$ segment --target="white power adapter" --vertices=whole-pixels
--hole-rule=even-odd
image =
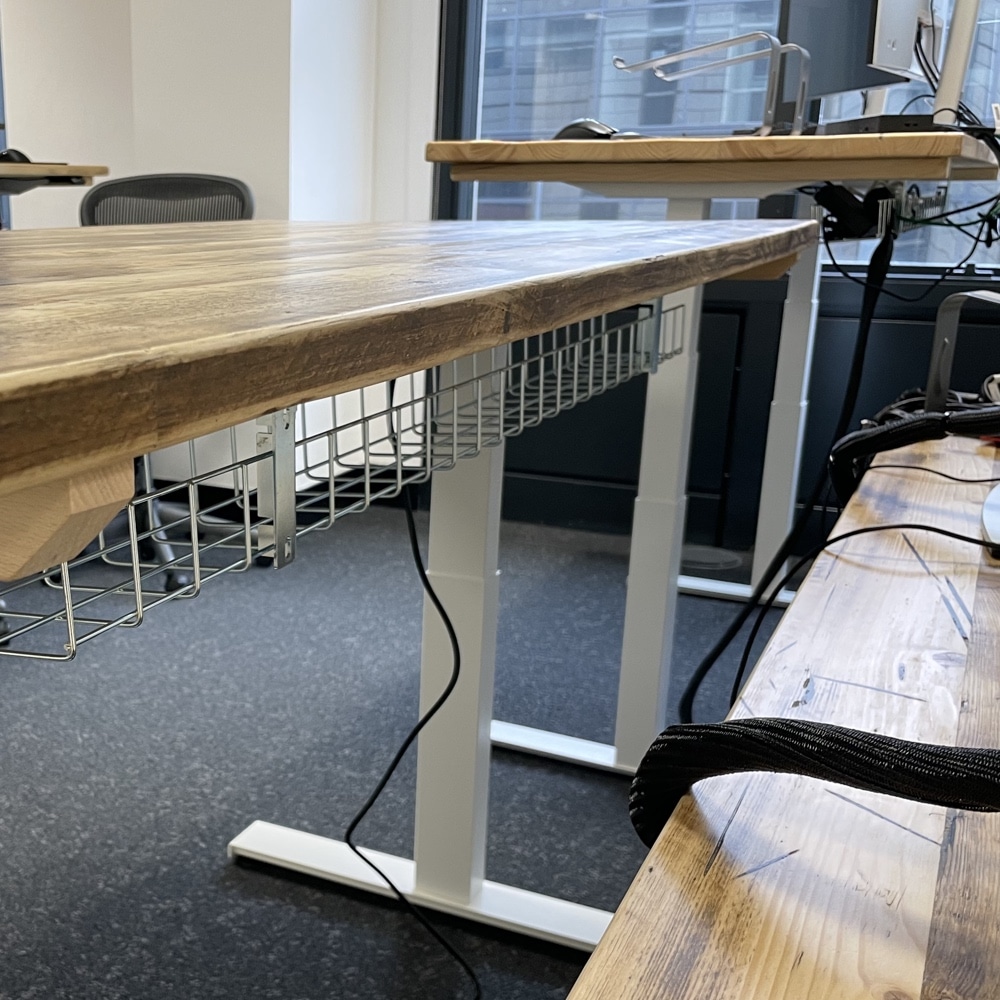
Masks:
[[[1000,484],[991,490],[983,504],[981,515],[981,530],[983,539],[989,544],[988,553],[992,560],[1000,562]]]

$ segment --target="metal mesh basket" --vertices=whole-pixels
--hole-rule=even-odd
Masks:
[[[77,558],[34,576],[0,586],[1,655],[58,659],[72,659],[80,644],[116,627],[138,627],[148,611],[168,601],[195,598],[209,580],[265,563],[280,567],[294,559],[296,538],[331,527],[337,518],[366,509],[372,502],[397,496],[405,486],[425,482],[431,475],[645,372],[681,351],[682,305],[664,313],[658,306],[643,306],[629,312],[581,322],[385,383],[261,417],[256,424],[246,424],[144,457],[137,478],[141,489],[114,522]]]

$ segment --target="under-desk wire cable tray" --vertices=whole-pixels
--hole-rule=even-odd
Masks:
[[[149,611],[165,603],[197,597],[207,582],[265,564],[284,565],[293,559],[297,540],[373,503],[398,496],[404,487],[426,482],[431,475],[623,383],[682,352],[683,304],[664,312],[658,304],[572,324],[379,385],[306,404],[137,460],[137,493],[122,513],[77,558],[32,576],[0,585],[0,619],[7,633],[0,638],[0,656],[72,660],[80,645],[114,628],[137,628]]]

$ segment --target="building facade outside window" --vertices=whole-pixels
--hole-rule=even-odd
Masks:
[[[479,136],[496,139],[548,139],[574,118],[595,117],[618,128],[650,135],[724,135],[755,129],[762,120],[767,67],[762,59],[668,83],[649,73],[627,73],[614,69],[611,59],[618,54],[630,63],[757,30],[776,31],[780,0],[482,0],[484,25],[480,69]],[[663,219],[666,202],[652,199],[606,199],[563,184],[509,183],[478,184],[474,204],[475,217],[496,219],[563,218]],[[1000,0],[982,0],[979,29],[967,78],[964,100],[982,119],[991,122],[990,106],[1000,74]],[[935,267],[957,263],[971,248],[969,237],[949,226],[926,226],[899,239],[895,261]],[[886,112],[930,111],[925,82],[890,87]],[[997,193],[997,184],[952,184],[948,207],[970,204]],[[826,118],[856,117],[861,111],[861,96],[855,93],[825,100],[822,112]],[[715,218],[754,218],[758,204],[743,198],[715,201],[712,214]],[[833,251],[844,263],[869,258],[869,243],[839,244]],[[971,263],[993,265],[995,252],[980,247]],[[947,20],[952,0],[934,0],[935,13]]]

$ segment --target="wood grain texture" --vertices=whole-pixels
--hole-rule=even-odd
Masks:
[[[844,181],[859,182],[876,178],[918,180],[953,179],[970,180],[991,180],[996,178],[996,168],[953,170],[947,159],[941,158],[883,160],[876,164],[871,161],[838,161],[827,164],[799,163],[654,163],[600,162],[465,164],[451,166],[450,174],[453,181],[545,181],[584,185],[602,183],[689,184],[784,183],[791,187],[812,183]]]
[[[784,276],[797,261],[798,255],[792,255],[788,257],[757,265],[746,270],[732,275],[730,280],[746,280],[750,281],[773,280]]]
[[[1000,991],[1000,816],[950,810],[947,815],[921,1000],[992,1000]],[[980,575],[975,598],[975,614],[964,681],[961,691],[957,743],[979,747],[996,746],[1000,729],[1000,631],[994,625],[1000,621],[1000,581],[995,573]]]
[[[480,350],[792,255],[816,240],[816,224],[779,222],[672,223],[448,223],[342,226],[261,221],[141,227],[105,227],[8,233],[0,247],[0,494],[194,437],[274,409],[416,371]]]
[[[132,460],[122,459],[111,465],[84,471],[69,477],[0,496],[0,581],[18,579],[75,557],[104,528],[132,497],[134,492],[134,473]]]
[[[661,183],[787,182],[791,184],[898,177],[909,179],[991,179],[997,176],[997,165],[988,148],[979,141],[961,133],[924,133],[840,136],[667,138],[649,139],[497,142],[488,140],[429,143],[426,156],[431,161],[449,163],[453,180],[536,180],[586,184],[622,182]]]
[[[653,162],[672,161],[695,162],[832,162],[838,160],[918,159],[925,157],[954,158],[975,165],[995,163],[989,149],[982,142],[962,133],[932,132],[871,135],[779,137],[678,137],[620,140],[584,140],[500,141],[486,140],[430,142],[427,146],[427,159],[436,162]]]
[[[996,996],[997,911],[1000,907],[995,817],[949,819],[943,809],[790,775],[750,774],[711,779],[695,786],[666,826],[573,991],[571,1000],[701,1000],[907,1000]],[[925,532],[896,530],[851,538],[819,558],[758,662],[732,717],[763,715],[812,719],[923,742],[955,745],[968,735],[969,690],[977,690],[983,744],[1000,744],[993,693],[1000,604],[979,598],[1000,586],[1000,569],[985,564],[979,548]],[[987,486],[950,483],[921,471],[871,470],[836,530],[879,523],[932,523],[978,537],[979,511]],[[995,448],[953,438],[882,457],[971,477],[995,474]],[[930,975],[947,985],[937,994],[924,987],[925,961]],[[973,972],[961,977],[968,956],[976,956]],[[989,685],[976,681],[988,661]]]
[[[13,163],[5,162],[0,164],[0,178],[23,180],[47,177],[78,177],[90,179],[96,176],[103,176],[108,174],[108,167],[97,165],[78,165],[74,164],[33,162],[29,163]]]

